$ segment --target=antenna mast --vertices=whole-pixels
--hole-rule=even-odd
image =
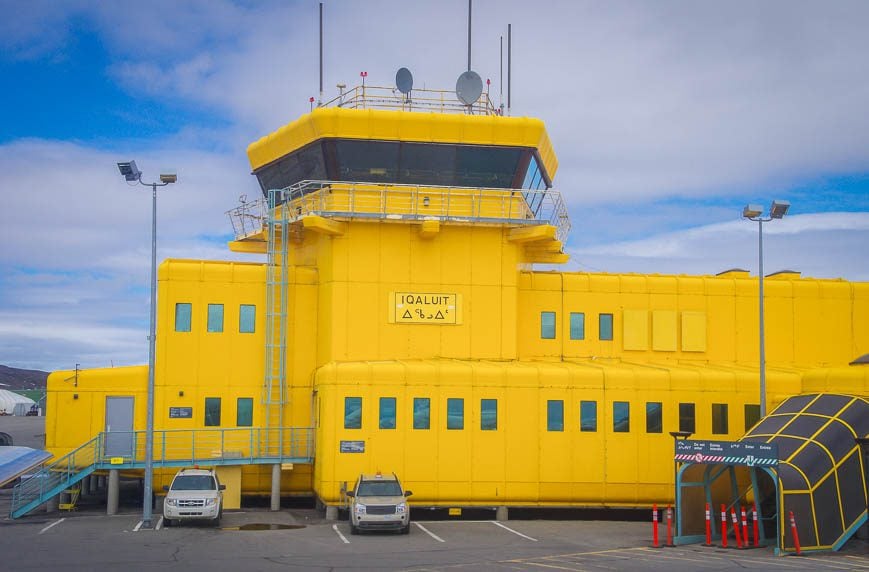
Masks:
[[[319,99],[317,103],[318,108],[322,105],[324,95],[323,84],[323,4],[321,1],[319,4]]]
[[[471,41],[472,19],[472,0],[468,0],[468,54],[467,71],[471,71]]]
[[[508,68],[507,77],[507,103],[508,117],[511,113],[511,39],[512,37],[511,24],[508,24],[508,59],[507,70]]]
[[[503,34],[500,38],[500,70],[499,89],[500,87],[499,106],[501,115],[503,115],[504,108],[503,95],[503,69],[504,65],[503,44]]]

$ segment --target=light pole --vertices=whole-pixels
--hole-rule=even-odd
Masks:
[[[173,172],[160,174],[160,182],[145,183],[141,179],[142,173],[138,170],[135,161],[117,163],[119,170],[128,182],[137,182],[145,187],[150,186],[152,191],[151,272],[149,350],[149,369],[147,394],[145,464],[143,510],[143,528],[152,528],[152,501],[154,410],[156,318],[156,232],[157,210],[157,188],[177,182],[177,175]]]
[[[747,204],[743,210],[743,217],[749,220],[758,222],[759,236],[758,248],[759,266],[758,274],[759,286],[759,378],[760,418],[765,417],[766,413],[765,349],[764,316],[764,293],[763,248],[763,223],[784,217],[791,205],[788,201],[774,200],[771,204],[768,217],[764,219],[762,206]]]

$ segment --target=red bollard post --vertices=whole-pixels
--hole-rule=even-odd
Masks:
[[[705,509],[705,522],[706,542],[702,545],[708,547],[713,546],[711,542],[711,517],[710,504],[706,502]]]
[[[673,541],[672,526],[673,515],[671,507],[668,505],[666,514],[667,524],[667,543],[664,545],[667,547],[674,547]]]
[[[791,528],[792,533],[797,556],[801,556],[801,551],[798,534],[797,528],[795,522],[793,511],[789,511],[789,516]]]
[[[659,548],[658,521],[658,512],[657,505],[653,504],[652,518],[653,526],[653,548]]]
[[[743,541],[743,547],[747,549],[750,547],[749,542],[749,537],[747,519],[747,514],[746,509],[743,505],[741,508],[741,517]]]
[[[731,514],[733,529],[736,538],[738,550],[743,548],[742,543],[738,520],[736,513],[735,508],[731,507]]]
[[[727,515],[725,505],[721,503],[721,541],[722,539],[721,548],[728,548],[727,537]]]
[[[758,548],[759,544],[759,530],[758,515],[757,506],[755,503],[753,510],[753,546]]]

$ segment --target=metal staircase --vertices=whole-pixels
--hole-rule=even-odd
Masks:
[[[279,429],[282,425],[284,407],[287,402],[286,375],[287,299],[288,275],[287,260],[289,227],[287,213],[287,207],[282,198],[282,190],[269,190],[269,206],[266,220],[267,230],[266,319],[263,400],[265,419],[267,449],[283,450],[282,433]]]

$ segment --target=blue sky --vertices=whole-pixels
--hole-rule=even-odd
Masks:
[[[513,115],[539,116],[546,122],[561,164],[554,186],[564,194],[573,222],[567,269],[618,272],[711,273],[738,266],[756,272],[756,226],[739,219],[742,205],[787,198],[793,205],[788,218],[765,227],[766,270],[795,269],[807,276],[869,281],[869,67],[868,4],[864,2],[593,2],[541,0],[530,13],[526,2],[475,0],[473,67],[499,91],[499,39],[513,23]],[[167,166],[178,170],[180,183],[160,192],[158,257],[252,259],[226,251],[231,229],[225,214],[241,196],[259,193],[245,156],[246,145],[306,112],[308,96],[317,96],[317,2],[199,0],[134,2],[0,0],[0,185],[5,203],[0,219],[0,364],[42,369],[146,363],[151,200],[147,189],[126,186],[115,170],[116,161],[134,158],[149,181]],[[369,71],[368,83],[391,85],[397,68],[410,67],[418,85],[450,90],[466,63],[466,1],[326,0],[326,98],[334,96],[336,83],[356,84],[360,70]]]

